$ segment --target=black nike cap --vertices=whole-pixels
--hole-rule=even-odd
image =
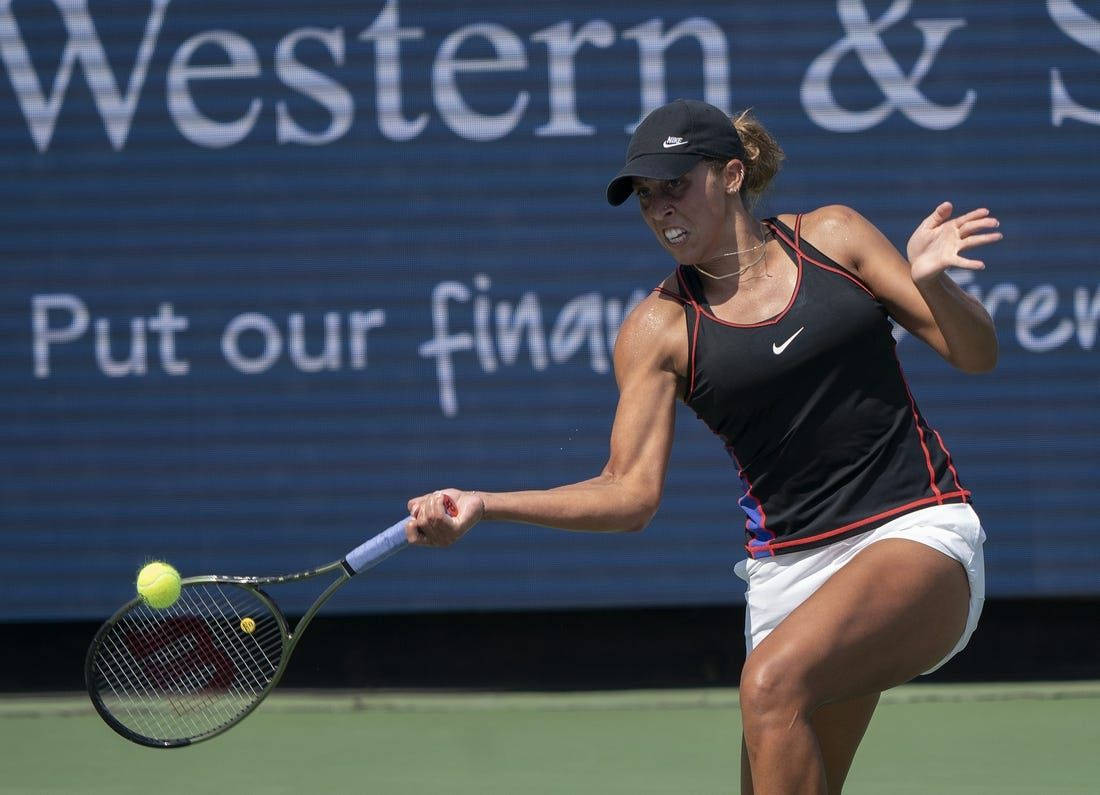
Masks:
[[[632,177],[640,177],[665,180],[678,178],[704,159],[727,160],[746,157],[744,147],[729,117],[719,108],[699,100],[679,99],[651,111],[637,127],[628,145],[626,163],[607,187],[606,196],[611,205],[620,206],[633,192]]]

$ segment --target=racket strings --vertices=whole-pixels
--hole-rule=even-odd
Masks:
[[[240,669],[247,680],[239,683],[249,688],[252,695],[259,695],[267,685],[278,666],[278,660],[273,662],[261,640],[266,638],[273,632],[276,638],[279,634],[277,624],[273,621],[267,624],[260,637],[256,637],[256,630],[245,632],[241,627],[245,617],[255,620],[253,616],[242,616],[237,606],[225,593],[220,584],[214,583],[222,599],[215,605],[223,621],[215,624],[219,638],[225,645],[236,649],[235,659],[248,659],[248,664]],[[238,631],[226,632],[227,626],[233,626]],[[227,613],[226,608],[232,611],[232,617]]]
[[[189,583],[182,590],[180,599],[169,608],[154,610],[142,603],[135,604],[101,636],[93,653],[94,689],[103,708],[128,731],[159,743],[204,737],[236,721],[264,696],[284,657],[284,631],[268,605],[251,590],[232,583]]]
[[[194,649],[194,636],[189,634],[172,640],[165,645],[156,647],[151,658],[155,663],[164,666],[172,666],[172,672],[179,675],[178,683],[182,685],[182,692],[187,698],[172,697],[173,693],[165,693],[167,702],[180,717],[192,712],[200,711],[213,701],[209,698],[201,699],[190,695],[209,691],[216,692],[203,677],[205,664],[210,662],[208,653],[201,661],[204,665],[197,666],[179,665],[176,660],[188,660]],[[142,623],[146,631],[151,635],[156,635],[158,628],[150,623],[147,616],[135,616],[135,623]],[[187,593],[191,616],[202,614],[202,608],[188,592],[184,591],[180,597]],[[229,688],[237,695],[242,698],[246,695],[240,692],[240,688],[234,681]],[[217,628],[216,623],[210,622],[207,628]]]
[[[152,623],[150,614],[139,612],[131,616],[132,623],[141,627],[141,644],[134,643],[132,634],[127,650],[144,662],[141,673],[151,678],[157,687],[152,695],[161,697],[163,707],[170,708],[177,718],[205,712],[214,715],[220,711],[230,720],[237,711],[236,706],[246,707],[263,693],[256,686],[259,674],[246,667],[255,663],[255,654],[238,660],[245,665],[230,665],[237,658],[226,656],[222,650],[228,648],[238,652],[246,646],[232,641],[233,636],[224,625],[224,592],[219,591],[219,600],[200,602],[192,592],[173,612],[168,624]],[[181,723],[196,733],[203,733],[203,725],[190,719]],[[193,623],[194,615],[209,618],[201,627]],[[134,663],[123,654],[127,671],[134,671]],[[143,683],[142,691],[148,696],[150,689],[148,683]],[[255,640],[260,643],[266,635],[259,635]],[[147,643],[150,636],[156,640],[151,644]],[[270,622],[277,635],[277,626]]]

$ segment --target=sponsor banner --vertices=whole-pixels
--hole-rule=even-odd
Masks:
[[[992,375],[962,375],[899,329],[899,354],[922,410],[942,435],[986,525],[991,596],[1100,594],[1097,512],[1100,283],[1094,261],[1100,175],[1100,4],[1065,0],[1009,4],[899,0],[766,3],[449,3],[402,1],[250,4],[204,0],[0,0],[0,148],[5,184],[2,202],[0,526],[3,619],[100,618],[131,593],[136,568],[156,556],[189,573],[276,573],[327,561],[400,517],[408,497],[445,485],[492,490],[544,488],[597,475],[605,461],[616,392],[611,354],[622,319],[673,267],[629,204],[611,209],[602,198],[634,128],[648,111],[677,96],[703,98],[731,112],[751,106],[783,145],[788,160],[758,213],[802,212],[836,202],[856,207],[902,249],[912,228],[945,198],[961,209],[988,205],[1001,220],[1006,241],[981,253],[988,268],[955,276],[996,318],[1002,360]],[[408,611],[737,603],[743,595],[731,567],[740,558],[745,520],[737,471],[711,434],[682,407],[663,506],[644,534],[572,534],[510,524],[483,525],[452,550],[403,553],[336,599],[335,611]]]

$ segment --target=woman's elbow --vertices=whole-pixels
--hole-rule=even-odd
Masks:
[[[995,355],[988,359],[964,368],[964,372],[971,374],[982,374],[990,372],[995,369],[997,362],[997,356]]]
[[[626,518],[622,528],[622,532],[635,533],[643,531],[648,525],[655,515],[659,506],[659,497],[651,500],[640,500],[633,511],[632,510]]]
[[[968,374],[978,374],[990,372],[996,367],[999,355],[999,345],[995,329],[991,320],[987,320],[978,330],[952,343],[944,339],[941,351],[948,362],[957,369]]]
[[[951,362],[956,369],[969,374],[979,374],[991,372],[996,367],[999,356],[998,346],[995,340],[991,344],[977,351],[970,352],[968,356],[959,358]]]

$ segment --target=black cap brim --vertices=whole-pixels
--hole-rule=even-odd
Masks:
[[[614,206],[619,206],[627,200],[633,191],[632,178],[639,177],[663,180],[676,179],[690,170],[699,162],[704,159],[703,155],[682,153],[661,153],[640,155],[629,161],[609,184],[606,191],[607,201]]]

